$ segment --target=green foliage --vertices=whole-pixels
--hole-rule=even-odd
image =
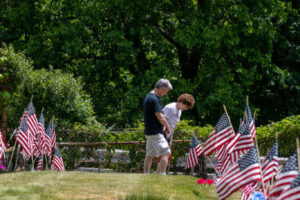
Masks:
[[[81,77],[85,90],[91,95],[97,119],[102,122],[123,127],[130,126],[142,119],[142,103],[145,96],[154,86],[155,82],[162,77],[170,79],[175,89],[162,99],[164,104],[175,101],[181,93],[190,93],[195,96],[196,103],[191,112],[185,112],[183,117],[196,121],[193,123],[211,124],[215,123],[215,118],[223,113],[221,105],[225,104],[234,124],[238,124],[244,108],[242,105],[246,95],[250,95],[250,105],[258,111],[257,124],[263,124],[299,113],[299,58],[298,26],[299,22],[299,3],[290,3],[282,0],[248,1],[196,1],[192,0],[184,1],[120,1],[51,1],[35,0],[33,1],[9,1],[0,5],[0,41],[13,44],[16,49],[23,51],[27,56],[32,58],[35,69],[48,68],[60,69],[74,74],[74,78]]]
[[[291,155],[296,149],[296,141],[295,141],[298,136],[299,139],[300,135],[300,115],[296,115],[298,116],[293,116],[285,118],[280,121],[276,122],[263,126],[257,127],[256,131],[257,133],[258,142],[261,155],[266,155],[269,149],[273,146],[276,136],[276,132],[278,132],[278,136],[279,154],[280,157],[287,157]]]
[[[30,101],[32,95],[37,115],[38,116],[43,107],[44,109],[45,122],[50,121],[51,116],[55,116],[55,120],[58,130],[65,128],[70,128],[76,122],[84,124],[88,126],[100,126],[96,120],[95,120],[93,108],[90,98],[82,89],[83,83],[79,78],[75,79],[73,75],[64,73],[60,70],[48,70],[42,69],[38,70],[34,70],[32,66],[32,62],[25,57],[23,53],[15,53],[12,47],[0,49],[8,59],[7,64],[9,76],[9,84],[13,89],[8,104],[8,127],[17,127],[21,116],[24,110]],[[60,142],[60,137],[57,138]]]

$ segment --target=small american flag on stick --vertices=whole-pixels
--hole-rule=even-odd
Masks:
[[[283,200],[299,200],[300,198],[300,174],[298,171],[298,175],[294,179],[286,190],[282,192],[282,193],[278,199]]]
[[[17,137],[16,135],[18,143],[22,146],[24,152],[24,156],[29,157],[31,156],[32,152],[32,142],[31,133],[30,135],[29,130],[27,125],[27,121],[24,117],[18,130]]]
[[[291,155],[285,165],[280,174],[278,174],[278,177],[275,184],[270,193],[270,197],[269,195],[270,200],[277,200],[278,198],[284,190],[288,189],[290,185],[293,180],[298,174],[298,164],[297,151]]]
[[[56,152],[53,158],[51,166],[51,170],[60,171],[65,171],[63,160],[61,156],[61,154],[59,148],[57,148]]]
[[[217,181],[216,188],[218,195],[221,200],[223,200],[227,198],[233,193],[239,189],[247,185],[249,185],[258,181],[261,181],[261,171],[258,159],[257,151],[255,147],[251,149],[239,159],[236,163],[232,165],[222,177],[222,178]]]
[[[234,132],[232,127],[227,117],[226,113],[224,113],[221,117],[213,130],[210,134],[210,135],[205,144],[204,151],[205,155],[207,156],[214,152],[220,147],[230,141],[234,136]]]
[[[193,167],[198,163],[199,159],[198,159],[203,153],[203,152],[202,148],[197,139],[195,135],[194,135],[192,139],[192,142],[188,156],[185,169],[187,169]]]

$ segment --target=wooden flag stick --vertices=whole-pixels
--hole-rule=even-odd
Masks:
[[[223,103],[223,107],[224,111],[225,112],[230,124],[233,130],[233,127],[228,113],[225,105]]]
[[[299,139],[297,136],[296,141],[297,154],[298,162],[298,171],[300,171],[300,154],[299,143]]]
[[[15,142],[12,153],[10,159],[7,169],[7,171],[9,171],[11,166],[12,159],[16,148],[17,142],[17,140],[15,140]]]
[[[247,121],[248,117],[248,116],[246,112],[244,112],[244,115]]]
[[[274,184],[274,176],[272,176],[271,183],[271,187],[269,188],[272,188]],[[277,141],[278,137],[278,131],[276,131],[276,137],[275,135]]]
[[[14,171],[16,171],[17,166],[18,162],[18,158],[20,150],[20,144],[16,145],[18,146],[17,149],[16,154],[16,158],[15,162]]]
[[[44,107],[42,107],[41,113],[43,113]]]
[[[33,94],[31,97],[31,103],[33,100]]]
[[[249,105],[249,96],[247,94],[246,99],[246,104]]]
[[[219,173],[218,172],[215,167],[207,155],[206,159],[207,158],[214,169],[217,174],[218,177],[220,177]],[[195,134],[193,134],[199,144],[201,145]]]
[[[265,197],[266,195],[265,185],[264,182],[262,172],[262,168],[260,160],[259,149],[258,148],[257,137],[255,137],[255,141],[257,152],[258,160],[260,168],[262,183],[263,190]]]

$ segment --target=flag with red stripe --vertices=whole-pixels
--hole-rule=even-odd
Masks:
[[[35,136],[37,134],[38,130],[38,125],[37,127],[38,122],[35,111],[34,106],[32,102],[30,102],[26,109],[26,110],[28,113],[28,115],[26,119],[27,121],[28,127],[32,135]]]
[[[24,151],[23,152],[26,157],[30,157],[32,154],[32,138],[29,130],[27,125],[27,121],[24,117],[23,119],[17,133],[17,135],[16,137],[19,144],[20,144]]]
[[[44,151],[45,155],[48,155],[46,156],[51,157],[52,152],[51,143],[51,127],[49,124],[45,132],[45,144]]]
[[[222,177],[218,180],[216,184],[216,188],[218,195],[221,200],[225,200],[226,199],[233,193],[239,189],[247,185],[249,185],[258,181],[261,181],[261,170],[258,161],[257,151],[255,147],[251,149],[239,159],[236,163],[232,165]]]
[[[279,161],[278,158],[278,141],[277,138],[273,146],[268,153],[262,162],[262,170],[264,182],[265,184],[271,180],[273,176],[275,179],[276,173],[277,175]]]
[[[2,134],[1,129],[0,131],[0,161],[2,157],[2,156],[5,152],[6,148],[7,150],[7,145]]]
[[[38,123],[38,134],[36,136],[37,145],[35,145],[34,152],[34,156],[39,157],[40,157],[40,156],[45,154],[44,150],[45,148],[45,135],[44,122],[43,113],[41,113]]]
[[[61,154],[59,148],[57,148],[56,152],[53,158],[51,166],[51,170],[60,171],[65,171],[63,160],[61,156]]]
[[[234,132],[232,127],[227,117],[226,113],[224,113],[221,117],[213,130],[210,134],[210,135],[205,144],[204,148],[204,152],[206,156],[207,156],[214,152],[220,147],[230,141],[234,136]]]
[[[39,156],[39,158],[36,170],[39,171],[41,171],[43,168],[43,156]]]
[[[56,150],[57,149],[56,142],[56,136],[55,127],[54,120],[52,120],[50,125],[51,127],[51,147],[55,149]]]
[[[203,153],[203,152],[202,148],[194,134],[192,141],[192,142],[188,156],[185,169],[187,169],[193,167],[198,163],[199,159],[198,159]]]
[[[278,199],[281,200],[300,200],[300,174],[298,171],[298,174],[293,180],[287,189],[282,192],[282,193]]]
[[[271,191],[269,196],[270,200],[277,200],[278,198],[284,190],[288,189],[290,185],[293,180],[298,174],[298,164],[297,151],[290,156],[284,167],[278,176],[278,177],[274,186]]]

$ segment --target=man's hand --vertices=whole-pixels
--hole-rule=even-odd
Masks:
[[[160,123],[163,125],[165,130],[164,129],[164,133],[170,133],[170,127],[167,121],[162,112],[156,112],[155,114]]]

